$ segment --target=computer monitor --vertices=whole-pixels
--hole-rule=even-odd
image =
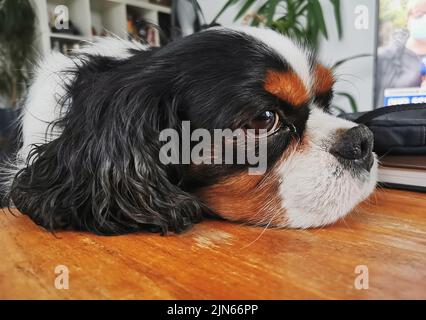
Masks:
[[[426,0],[379,0],[379,14],[378,27],[375,90],[376,107],[394,105],[405,104],[426,103]]]

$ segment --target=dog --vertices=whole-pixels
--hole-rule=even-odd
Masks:
[[[76,51],[69,57],[56,52],[47,56],[39,66],[25,102],[22,118],[22,147],[17,154],[8,194],[11,204],[47,230],[75,229],[110,235],[148,230],[161,233],[182,232],[207,215],[262,226],[285,228],[307,228],[328,225],[345,216],[374,190],[377,178],[377,160],[373,150],[373,136],[367,127],[334,117],[329,111],[335,82],[333,70],[324,66],[307,46],[271,30],[251,27],[232,28],[214,27],[170,43],[160,48],[151,48],[143,44],[112,38],[105,38]],[[192,130],[202,128],[211,131],[218,128],[263,130],[267,134],[257,139],[267,144],[267,170],[263,174],[253,175],[248,173],[249,164],[162,164],[158,155],[164,143],[158,139],[163,129],[171,128],[182,134],[182,121],[190,122]]]

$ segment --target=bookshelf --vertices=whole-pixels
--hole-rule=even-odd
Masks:
[[[161,45],[160,32],[152,26],[158,26],[166,32],[171,20],[171,6],[157,4],[158,0],[113,0],[32,0],[38,19],[37,27],[38,39],[37,44],[40,54],[44,55],[54,50],[66,53],[71,49],[81,46],[85,42],[93,40],[97,36],[103,36],[113,34],[125,39],[130,37],[135,39],[142,38],[152,45],[157,46]],[[56,30],[55,25],[55,10],[60,6],[66,6],[70,22],[68,30]]]

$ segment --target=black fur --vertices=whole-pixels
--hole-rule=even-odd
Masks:
[[[180,129],[181,121],[190,120],[192,129],[238,128],[262,110],[277,110],[287,122],[295,126],[298,136],[302,136],[309,111],[307,106],[294,108],[263,90],[264,77],[267,69],[285,70],[289,65],[255,39],[236,33],[225,33],[213,30],[196,34],[153,51],[133,51],[131,58],[119,60],[97,56],[78,56],[83,63],[75,72],[75,81],[67,87],[67,95],[60,100],[65,116],[53,124],[63,131],[57,139],[43,145],[33,147],[28,165],[15,176],[10,194],[13,204],[37,223],[51,230],[69,228],[90,231],[101,234],[116,234],[146,230],[181,232],[201,219],[202,215],[212,213],[193,193],[198,187],[213,183],[222,177],[247,168],[234,165],[211,165],[202,170],[195,170],[189,165],[162,165],[158,158],[161,146],[158,137],[161,130],[167,128]],[[273,164],[283,152],[292,137],[283,130],[272,136],[268,148],[268,164]]]

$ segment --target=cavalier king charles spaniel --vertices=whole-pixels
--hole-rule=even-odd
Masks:
[[[327,225],[346,215],[374,190],[377,177],[377,161],[373,151],[373,134],[364,126],[332,116],[329,110],[335,81],[332,69],[325,67],[307,47],[271,30],[247,27],[237,28],[215,27],[189,36],[159,48],[151,48],[142,44],[113,38],[105,38],[65,56],[59,53],[51,53],[38,67],[22,113],[22,147],[17,154],[8,192],[9,203],[48,230],[69,229],[85,230],[100,234],[118,234],[141,231],[181,232],[205,216],[215,216],[262,226],[305,228]],[[257,138],[267,144],[267,170],[261,174],[248,174],[249,164],[165,164],[158,160],[160,151],[165,142],[158,139],[162,130],[171,128],[182,134],[182,121],[189,121],[192,129],[245,129],[266,130],[267,134]]]

